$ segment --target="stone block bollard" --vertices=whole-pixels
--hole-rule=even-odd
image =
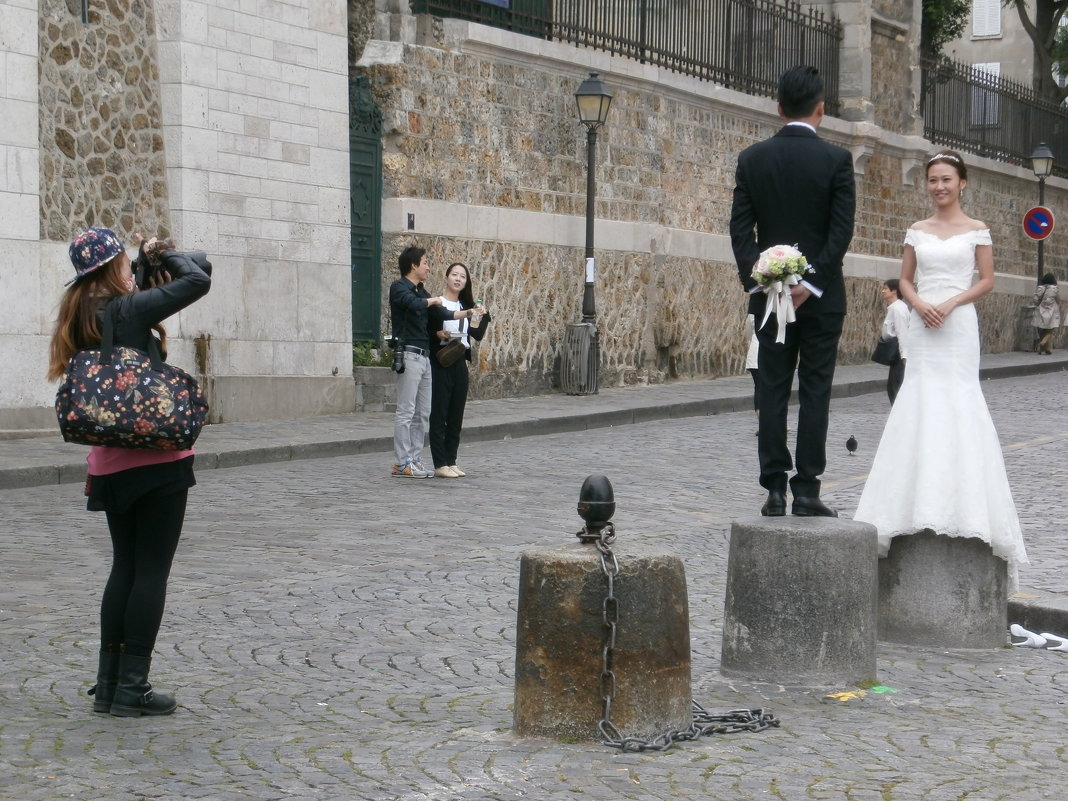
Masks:
[[[850,685],[876,679],[877,531],[871,524],[833,518],[788,516],[738,520],[732,526],[729,554],[721,661],[722,674],[787,685],[832,686]]]
[[[912,645],[942,648],[998,648],[1006,644],[1008,593],[1007,562],[994,555],[989,544],[979,539],[942,536],[928,530],[911,535],[892,538],[887,556],[879,560],[878,636],[880,640]]]
[[[680,559],[648,548],[614,542],[609,546],[619,570],[610,566],[612,594],[598,546],[592,540],[554,548],[530,549],[521,555],[517,619],[514,717],[513,729],[519,736],[546,737],[562,740],[600,740],[605,694],[611,696],[610,722],[622,736],[651,739],[666,732],[689,728],[692,722],[689,617],[684,569]],[[606,620],[614,622],[614,645],[606,641]],[[589,523],[592,514],[580,499],[580,511]],[[608,647],[612,677],[604,674]]]
[[[516,645],[514,729],[518,735],[585,740],[599,740],[598,724],[603,716],[602,675],[605,630],[602,613],[607,585],[596,547],[577,543],[556,548],[527,550],[521,556]],[[620,569],[614,587],[619,619],[614,651],[614,698],[611,709],[612,724],[625,735],[649,739],[666,731],[688,728],[692,721],[690,651],[687,597],[683,565],[677,557],[617,545],[613,547]]]

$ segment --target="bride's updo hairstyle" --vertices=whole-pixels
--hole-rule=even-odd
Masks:
[[[952,166],[957,171],[958,175],[961,180],[967,180],[967,168],[961,156],[954,151],[948,150],[939,152],[928,160],[925,169],[925,176],[929,171],[930,167],[935,164],[946,164]]]

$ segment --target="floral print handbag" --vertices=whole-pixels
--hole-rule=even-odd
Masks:
[[[162,450],[183,450],[191,448],[206,420],[208,405],[196,380],[182,369],[167,364],[162,360],[156,338],[150,335],[149,352],[125,346],[113,347],[113,325],[110,314],[106,312],[101,348],[80,351],[71,358],[63,381],[57,393],[55,406],[60,429],[65,441],[89,445]]]

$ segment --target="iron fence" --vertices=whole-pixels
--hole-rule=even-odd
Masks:
[[[923,112],[925,137],[935,143],[996,160],[1030,168],[1030,156],[1038,142],[1045,142],[1063,163],[1054,165],[1054,175],[1068,176],[1068,109],[1041,97],[1029,86],[954,61],[925,59],[922,63],[923,71],[921,105]]]
[[[750,94],[776,97],[778,77],[790,66],[804,63],[818,68],[825,81],[826,112],[833,115],[839,112],[838,57],[842,33],[839,21],[816,8],[807,9],[790,0],[562,0],[411,0],[413,12],[468,20],[542,38],[605,51],[689,75]]]

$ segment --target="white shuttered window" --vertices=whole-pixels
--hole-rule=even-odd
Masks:
[[[982,82],[977,86],[973,85],[971,93],[971,126],[984,127],[997,126],[999,121],[999,96],[992,90],[992,86]],[[972,65],[973,70],[987,74],[994,78],[1000,77],[1000,62],[991,62],[989,63],[977,63]]]
[[[973,38],[1001,36],[1001,0],[972,0]]]

